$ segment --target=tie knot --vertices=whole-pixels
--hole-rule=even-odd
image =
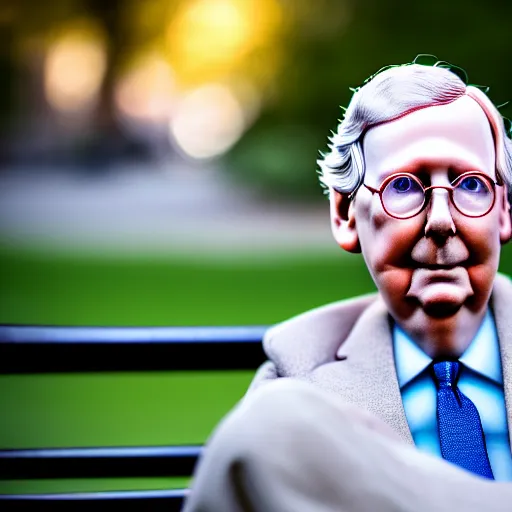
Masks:
[[[459,363],[456,361],[443,361],[432,364],[434,378],[436,382],[439,387],[455,387],[458,379],[460,367]]]

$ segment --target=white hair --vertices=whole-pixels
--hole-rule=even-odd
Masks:
[[[365,163],[362,148],[363,137],[368,129],[381,123],[392,121],[416,110],[436,105],[450,103],[466,94],[477,102],[484,111],[490,123],[494,136],[496,155],[496,171],[498,178],[508,186],[509,200],[512,204],[512,142],[506,134],[502,116],[484,92],[474,86],[468,86],[454,73],[445,68],[412,64],[393,67],[378,74],[355,92],[336,131],[329,140],[329,151],[317,162],[320,167],[320,181],[327,187],[346,194],[354,194],[363,182],[365,173]]]

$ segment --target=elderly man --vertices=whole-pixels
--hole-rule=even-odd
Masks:
[[[413,64],[383,70],[356,91],[327,153],[319,163],[323,182],[329,190],[332,231],[336,242],[347,252],[361,252],[379,293],[332,304],[301,315],[271,329],[263,343],[270,360],[261,367],[246,397],[215,430],[198,467],[186,511],[453,511],[498,512],[512,509],[512,469],[509,429],[512,425],[512,283],[508,277],[497,274],[501,246],[511,238],[512,144],[506,134],[502,117],[481,89],[467,85],[445,67]]]

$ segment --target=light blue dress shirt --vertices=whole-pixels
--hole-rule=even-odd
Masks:
[[[508,431],[500,352],[495,324],[489,309],[480,328],[472,342],[459,360],[462,364],[458,387],[474,403],[480,415],[485,436],[488,454],[495,480],[500,481],[512,481],[512,459]],[[438,434],[436,410],[437,406],[437,389],[428,367],[433,360],[419,348],[396,323],[393,330],[394,353],[398,380],[406,416],[415,444],[419,449],[441,457],[440,443]]]

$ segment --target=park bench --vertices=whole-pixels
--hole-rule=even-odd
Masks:
[[[266,359],[261,342],[266,326],[227,327],[84,327],[0,325],[0,374],[62,373],[137,371],[254,370]],[[0,450],[0,479],[7,480],[62,478],[149,477],[190,477],[202,449],[201,445],[186,446],[90,447],[73,447],[65,448],[39,447],[17,450]],[[0,510],[90,510],[97,506],[129,505],[130,509],[180,511],[187,494],[187,489],[61,493],[43,494],[0,494]]]

